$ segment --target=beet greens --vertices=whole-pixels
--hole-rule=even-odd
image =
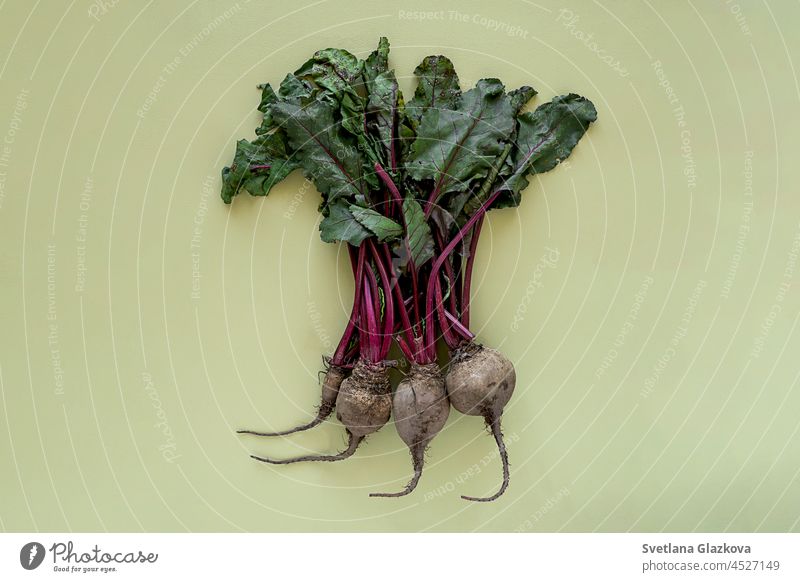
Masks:
[[[378,47],[363,60],[343,49],[323,49],[283,79],[276,92],[270,84],[260,85],[262,121],[253,140],[238,140],[232,164],[222,170],[222,199],[228,204],[241,192],[263,197],[292,171],[300,168],[321,194],[320,239],[348,245],[355,289],[351,313],[338,346],[327,362],[319,410],[311,422],[278,432],[238,431],[259,436],[281,436],[312,428],[326,420],[334,409],[347,434],[347,447],[340,453],[279,460],[252,456],[269,464],[342,460],[352,455],[366,436],[382,428],[393,414],[395,426],[411,454],[414,475],[403,491],[371,494],[378,497],[398,497],[412,492],[421,478],[427,446],[445,425],[451,405],[464,415],[480,416],[497,442],[503,469],[501,489],[489,497],[462,497],[474,501],[493,501],[505,491],[509,480],[508,457],[501,431],[501,417],[517,383],[513,363],[497,351],[478,344],[470,328],[471,282],[482,224],[488,210],[518,206],[530,176],[549,171],[566,158],[597,116],[592,102],[575,94],[561,95],[531,111],[522,111],[537,92],[527,85],[507,92],[500,80],[487,77],[463,93],[453,63],[444,56],[427,56],[414,71],[418,87],[406,104],[393,71],[388,67],[389,42],[381,37]],[[394,343],[408,362],[409,372],[392,393],[388,372],[396,363],[388,357]],[[437,342],[442,339],[450,354],[446,376],[437,362]]]

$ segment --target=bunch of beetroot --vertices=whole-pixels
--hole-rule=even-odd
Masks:
[[[537,91],[527,86],[507,92],[499,79],[483,79],[463,93],[452,63],[444,56],[429,56],[416,68],[417,86],[413,97],[405,103],[393,71],[388,66],[389,41],[382,37],[376,50],[363,60],[342,49],[323,49],[282,81],[276,93],[269,83],[260,87],[263,120],[253,141],[239,140],[232,165],[223,169],[222,199],[228,204],[241,190],[260,197],[295,169],[301,169],[322,195],[320,229],[322,241],[347,244],[355,285],[352,309],[337,349],[328,359],[318,414],[310,423],[280,432],[239,431],[260,436],[286,435],[311,428],[323,422],[335,410],[348,435],[348,448],[336,454],[307,456],[281,460],[252,457],[271,464],[342,460],[352,455],[366,436],[382,428],[393,415],[398,433],[410,450],[414,473],[405,489],[396,493],[377,493],[372,496],[395,497],[411,493],[421,477],[426,447],[446,423],[451,405],[462,414],[482,417],[498,445],[503,468],[502,487],[491,497],[463,497],[475,501],[493,501],[505,491],[509,480],[508,460],[501,431],[501,417],[517,382],[513,364],[498,351],[478,344],[470,328],[470,287],[476,250],[485,214],[490,209],[517,206],[530,175],[548,171],[566,158],[597,116],[592,102],[575,94],[559,96],[531,111],[522,111]],[[406,375],[392,393],[388,372],[397,362],[388,359],[393,341],[410,364]],[[444,370],[437,361],[437,344],[444,341],[451,357]]]

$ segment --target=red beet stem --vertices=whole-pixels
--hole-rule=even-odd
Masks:
[[[474,263],[474,258],[476,253],[478,240],[480,234],[483,221],[483,216],[475,224],[470,242],[469,253],[466,264],[464,277],[464,281],[462,287],[461,312],[461,322],[465,328],[469,328],[470,315],[471,287],[471,282]]]
[[[439,255],[432,265],[428,283],[426,301],[426,349],[431,357],[435,357],[435,340],[433,324],[433,304],[435,289],[435,282],[439,271],[442,265],[458,244],[475,224],[480,220],[492,204],[504,190],[497,190],[482,204],[476,212],[466,223],[453,238]]]
[[[379,274],[384,294],[385,307],[384,312],[384,324],[381,347],[379,356],[381,360],[385,359],[390,349],[394,327],[394,306],[391,287],[392,283],[387,273],[381,257],[374,243],[371,239],[367,239],[366,243],[369,244],[371,252]]]
[[[360,309],[361,297],[361,282],[366,255],[366,248],[362,246],[358,251],[358,257],[355,270],[355,288],[353,305],[350,318],[337,348],[330,362],[335,365],[343,365],[346,360],[348,347],[357,324]]]

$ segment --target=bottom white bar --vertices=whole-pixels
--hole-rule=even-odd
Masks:
[[[0,580],[179,580],[193,575],[205,579],[260,575],[268,579],[314,579],[324,582],[356,582],[362,580],[414,582],[421,580],[475,580],[486,581],[539,580],[551,581],[594,580],[781,581],[800,580],[800,534],[258,534],[104,534],[12,533],[0,535]]]

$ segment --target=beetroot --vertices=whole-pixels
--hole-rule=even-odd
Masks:
[[[309,455],[279,460],[250,455],[253,459],[272,464],[288,464],[309,461],[339,461],[352,456],[366,435],[377,431],[388,422],[391,412],[391,390],[386,363],[374,364],[360,360],[354,368],[352,374],[341,383],[336,401],[337,418],[345,425],[348,438],[348,447],[343,451],[333,455]]]
[[[344,337],[349,337],[356,329],[356,322],[363,323],[363,327],[358,328],[360,357],[349,376],[341,382],[336,399],[337,417],[345,427],[348,435],[348,448],[336,455],[311,455],[282,460],[251,456],[257,460],[274,464],[285,464],[306,461],[336,461],[348,458],[353,454],[366,435],[377,431],[388,422],[391,414],[391,388],[387,369],[396,363],[385,359],[391,346],[391,332],[394,328],[394,309],[389,279],[377,249],[368,242],[360,247],[358,260],[354,262],[354,271],[358,285],[351,319]],[[372,268],[365,264],[367,250],[371,251],[376,263],[376,269],[381,279],[382,287],[378,283],[378,278]],[[344,359],[349,341],[343,339],[334,357]],[[382,288],[385,308],[381,307],[380,296]]]
[[[336,403],[337,417],[345,426],[350,434],[360,438],[377,431],[387,423],[391,414],[391,388],[388,375],[388,366],[384,364],[372,364],[361,360],[356,366],[351,375],[342,383]]]
[[[478,497],[462,496],[465,500],[487,502],[495,500],[504,493],[509,483],[509,463],[500,425],[504,408],[512,396],[516,381],[516,376],[513,364],[497,351],[472,342],[464,346],[454,354],[445,382],[448,395],[454,408],[463,414],[482,417],[496,440],[503,467],[503,482],[498,492],[489,497]]]
[[[273,432],[260,432],[248,430],[238,430],[238,434],[249,434],[259,436],[283,436],[310,429],[318,425],[329,417],[335,406],[340,387],[348,374],[347,363],[359,350],[360,346],[357,342],[354,348],[349,347],[356,333],[359,316],[361,309],[361,285],[357,285],[351,315],[342,337],[332,358],[322,358],[327,368],[321,391],[321,402],[316,417],[310,422],[285,431]],[[356,281],[362,281],[364,274],[367,245],[356,251],[349,246],[349,253],[354,274]]]
[[[399,497],[411,493],[417,485],[422,473],[424,461],[424,454],[428,445],[443,427],[448,417],[450,407],[441,373],[437,364],[421,364],[412,363],[409,375],[398,385],[393,398],[393,409],[395,426],[400,437],[409,448],[412,459],[414,474],[411,480],[402,491],[394,493],[371,493],[370,497]]]
[[[340,366],[331,365],[326,372],[321,391],[321,402],[317,414],[313,420],[306,424],[282,431],[274,432],[260,432],[248,430],[240,430],[236,433],[243,434],[249,434],[259,436],[284,436],[310,429],[318,425],[328,418],[334,409],[339,391],[340,386],[347,376],[348,371]]]
[[[389,67],[389,43],[385,37],[364,60],[344,49],[321,49],[274,88],[268,83],[260,85],[262,121],[253,140],[238,140],[232,163],[222,169],[222,199],[228,204],[241,192],[263,197],[292,172],[300,168],[321,194],[319,230],[323,242],[344,244],[351,260],[355,293],[349,319],[325,375],[319,410],[311,422],[277,432],[238,431],[259,436],[285,436],[320,425],[335,410],[348,435],[348,448],[336,454],[304,456],[282,460],[254,457],[263,462],[281,464],[308,461],[336,461],[352,456],[365,437],[383,427],[393,412],[398,433],[410,451],[414,476],[400,492],[371,494],[378,497],[401,497],[415,490],[421,478],[427,446],[446,423],[450,403],[464,414],[482,417],[496,440],[502,462],[503,478],[499,491],[491,497],[463,497],[475,501],[491,501],[503,494],[509,483],[509,464],[501,430],[501,417],[515,387],[514,365],[499,352],[479,345],[470,329],[472,279],[482,226],[488,210],[518,206],[531,178],[552,170],[567,158],[598,115],[592,102],[574,93],[558,96],[533,110],[525,107],[537,92],[527,85],[510,91],[495,77],[480,79],[473,88],[462,92],[453,62],[441,55],[427,57],[414,72],[418,83],[412,99],[404,98],[395,72]],[[391,396],[386,359],[394,341],[410,365],[410,372]],[[437,363],[440,339],[450,351],[451,362],[445,379]]]

